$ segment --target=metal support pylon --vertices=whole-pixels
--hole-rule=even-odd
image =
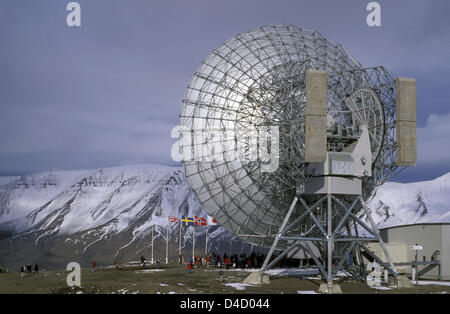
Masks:
[[[279,231],[274,240],[267,256],[263,263],[261,270],[263,274],[266,269],[269,261],[277,245],[280,238],[293,211],[298,200],[298,198],[294,196],[294,199],[291,205],[287,214],[284,219],[282,224],[279,229]]]
[[[288,254],[301,248],[314,260],[324,280],[331,286],[334,279],[339,272],[345,270],[347,274],[358,280],[365,280],[366,276],[363,258],[363,254],[371,256],[377,262],[391,273],[396,278],[398,274],[394,265],[368,209],[360,195],[345,196],[346,202],[337,195],[327,194],[312,201],[298,195],[294,199],[273,242],[260,270],[262,274],[266,272]],[[377,256],[366,246],[366,242],[379,242],[386,259],[387,263]],[[279,245],[281,240],[285,242],[281,253],[271,261],[271,257]],[[349,257],[352,252],[356,253],[359,265],[353,266],[349,264]],[[326,209],[326,220],[322,219],[313,211],[319,209]],[[359,236],[358,229],[362,228],[369,232],[374,237],[367,237]],[[370,225],[369,226],[355,214],[360,211],[364,213]],[[298,232],[298,226],[305,223],[310,225],[305,232]],[[327,249],[321,253],[321,247]],[[296,207],[298,202],[302,208]]]
[[[333,247],[334,237],[332,231],[332,213],[331,194],[327,194],[327,232],[326,236],[327,242],[327,280],[329,289],[330,289],[333,282],[333,266],[332,268],[333,262]]]

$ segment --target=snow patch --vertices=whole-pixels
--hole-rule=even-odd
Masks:
[[[253,287],[255,286],[251,284],[239,283],[228,283],[226,284],[225,285],[225,286],[229,286],[234,288],[238,290],[245,290],[247,286],[248,287]]]
[[[297,294],[320,294],[316,292],[311,290],[299,290],[298,289]]]
[[[134,272],[136,273],[147,273],[162,272],[166,270],[163,269],[148,269],[144,270],[140,270]]]
[[[432,285],[449,286],[450,288],[450,282],[440,281],[418,281],[418,284],[421,285]],[[416,283],[416,281],[412,281],[411,279],[411,283],[415,285]]]
[[[271,276],[311,276],[319,274],[319,270],[315,268],[274,268],[264,272],[267,274]],[[259,269],[229,269],[225,271],[231,271],[252,272],[257,272],[261,270]],[[213,271],[221,271],[219,270],[210,270]]]
[[[373,286],[372,288],[376,289],[377,290],[392,290],[392,288],[383,286]]]

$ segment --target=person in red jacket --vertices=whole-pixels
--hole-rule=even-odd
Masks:
[[[192,265],[190,261],[187,265],[188,273],[191,273],[192,271]]]
[[[230,261],[228,257],[225,258],[226,269],[228,270],[230,266]]]
[[[92,272],[96,271],[95,270],[96,262],[94,259],[92,262]]]

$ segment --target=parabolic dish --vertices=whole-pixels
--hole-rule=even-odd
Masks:
[[[180,152],[184,157],[183,164],[188,181],[203,207],[227,230],[252,243],[262,246],[269,246],[273,240],[269,236],[277,232],[297,190],[301,188],[306,179],[304,158],[305,140],[305,73],[308,68],[326,70],[328,77],[328,119],[330,123],[328,132],[350,136],[358,136],[359,124],[366,124],[370,133],[374,175],[364,179],[363,191],[365,200],[371,195],[376,186],[384,181],[392,170],[387,164],[394,159],[391,141],[394,124],[393,111],[395,99],[393,79],[382,67],[365,69],[339,44],[326,39],[317,32],[301,29],[291,25],[267,26],[239,34],[224,43],[207,57],[197,70],[187,88],[180,116]],[[264,170],[271,161],[259,159],[254,149],[262,144],[258,141],[263,131],[273,136],[279,135],[279,145],[268,144],[266,151],[279,156],[276,170],[270,171]],[[336,149],[345,149],[346,142],[339,142],[339,136],[330,137],[328,144]],[[230,158],[234,152],[238,158]]]

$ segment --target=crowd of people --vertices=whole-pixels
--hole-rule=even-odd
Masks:
[[[241,268],[239,269],[259,268],[263,265],[266,255],[259,253],[253,252],[248,256],[244,253],[239,255],[235,254],[231,254],[229,257],[225,252],[222,256],[219,254],[213,253],[210,255],[200,256],[196,256],[190,259],[187,266],[189,272],[192,272],[192,269],[205,266],[208,267],[215,266],[220,268],[224,267],[227,270],[231,268],[236,269]],[[277,263],[276,267],[285,267],[292,266],[290,261],[284,257]],[[271,260],[276,257],[277,256],[273,256]]]
[[[253,252],[248,256],[244,253],[239,254],[241,255],[233,254],[229,256],[225,253],[221,256],[220,254],[212,253],[211,255],[199,256],[199,255],[189,259],[187,266],[190,273],[194,268],[205,267],[216,267],[228,269],[240,269],[261,268],[267,255],[261,253]],[[20,271],[23,277],[27,273],[39,273],[39,268],[38,264],[34,264],[34,272],[31,264],[27,264],[26,266],[21,266]],[[284,258],[277,263],[276,267],[292,267],[291,263],[288,259]],[[144,256],[140,256],[140,260],[142,268],[145,268],[146,264],[146,260]],[[95,260],[92,260],[91,265],[91,271],[95,272],[97,264]],[[119,268],[119,263],[118,259],[115,259],[114,266],[117,271]],[[160,265],[160,259],[156,259],[155,262],[157,269]],[[271,259],[276,258],[275,254]],[[180,255],[180,264],[182,259]]]

